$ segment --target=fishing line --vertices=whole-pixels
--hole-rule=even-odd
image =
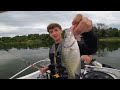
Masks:
[[[39,70],[42,69],[37,66],[32,64],[24,59],[17,56],[12,53],[3,47],[3,45],[0,45],[2,48],[4,50],[10,54],[16,57],[20,60],[21,60],[31,66]],[[0,44],[1,44],[1,43],[0,42]]]

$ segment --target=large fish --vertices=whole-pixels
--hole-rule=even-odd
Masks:
[[[66,29],[64,34],[64,38],[62,44],[62,58],[61,62],[62,60],[62,65],[67,69],[68,75],[68,79],[80,79],[81,64],[80,57],[80,50],[76,39],[75,38],[73,33],[72,30]]]

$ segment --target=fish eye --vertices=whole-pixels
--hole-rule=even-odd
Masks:
[[[63,38],[68,38],[66,36]]]

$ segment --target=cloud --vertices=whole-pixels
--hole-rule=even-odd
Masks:
[[[111,24],[114,28],[114,25],[116,25],[116,26],[119,25],[120,21],[120,11],[78,11],[75,13],[81,13],[85,16],[89,18],[94,22],[92,23],[103,23],[110,26]],[[113,24],[113,25],[112,25],[112,24]]]
[[[0,37],[7,36],[9,36],[24,35],[37,33],[40,34],[47,33],[47,31],[46,29],[48,24],[54,22],[58,23],[64,28],[62,29],[69,28],[71,25],[71,23],[76,14],[80,13],[87,17],[93,21],[93,23],[103,23],[110,26],[120,28],[120,24],[119,26],[120,20],[120,12],[118,11],[7,11],[9,12],[1,13],[0,16]]]

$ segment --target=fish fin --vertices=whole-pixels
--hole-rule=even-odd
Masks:
[[[80,75],[81,73],[81,61],[77,68],[75,72],[76,75]]]
[[[78,79],[80,79],[80,75],[76,74],[75,73],[75,78]]]
[[[69,73],[68,75],[68,79],[76,79],[75,74],[73,73]]]
[[[76,79],[76,77],[72,75],[68,75],[68,79]]]

